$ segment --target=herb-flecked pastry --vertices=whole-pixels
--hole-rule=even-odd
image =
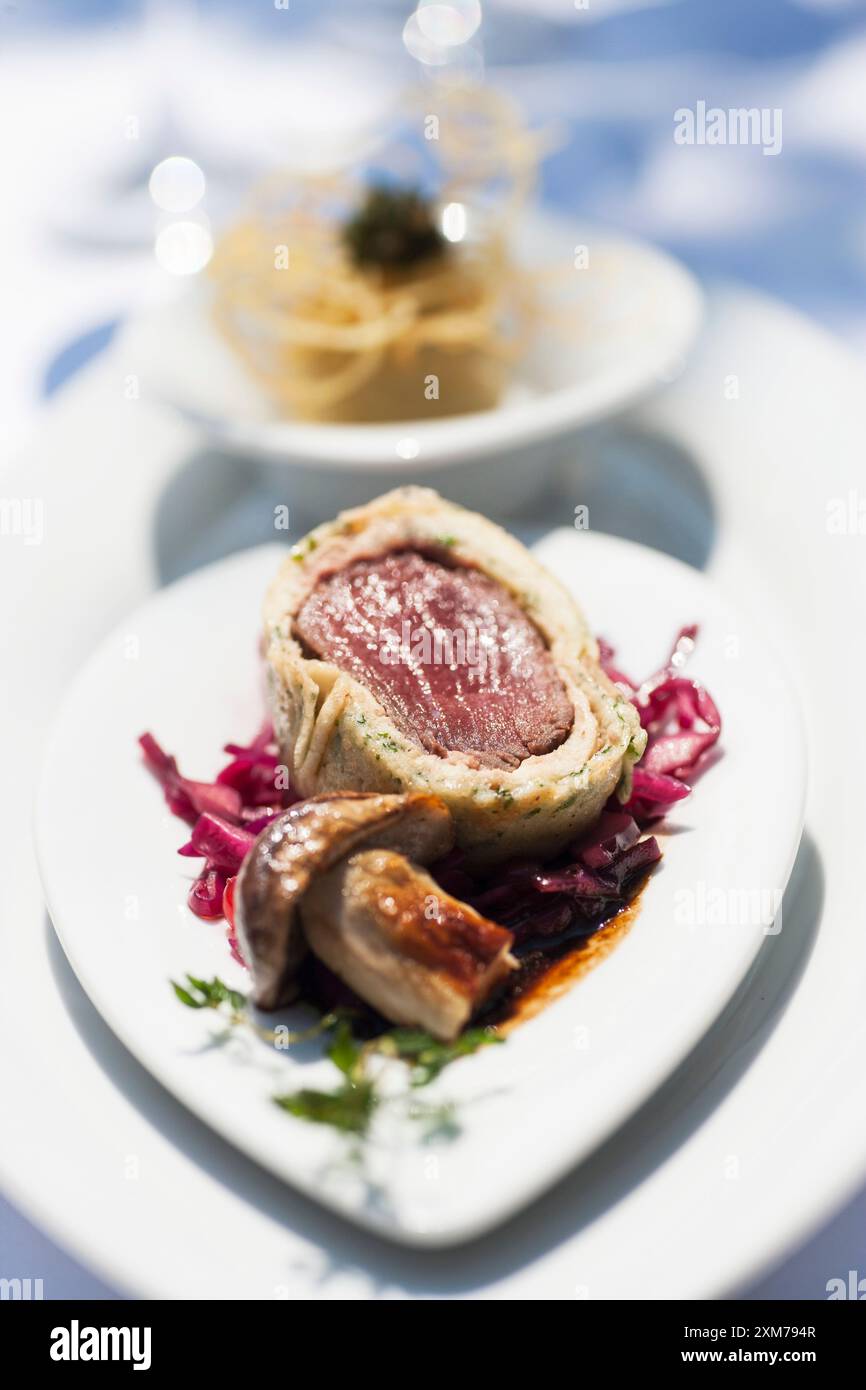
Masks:
[[[294,787],[304,796],[341,791],[430,793],[442,799],[453,817],[456,841],[470,866],[484,867],[509,859],[551,857],[596,821],[610,794],[628,795],[631,769],[647,742],[635,707],[600,669],[597,644],[572,596],[514,538],[491,522],[420,487],[399,488],[312,531],[288,556],[268,591],[264,610],[266,650],[275,732]]]

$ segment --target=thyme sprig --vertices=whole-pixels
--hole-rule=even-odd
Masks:
[[[368,1040],[359,1040],[352,1030],[353,1011],[340,1008],[323,1015],[309,1028],[296,1031],[262,1028],[251,1015],[246,994],[228,987],[218,976],[208,981],[186,974],[186,984],[170,981],[177,1000],[190,1009],[213,1009],[233,1027],[248,1027],[261,1039],[282,1048],[330,1034],[326,1054],[341,1075],[340,1083],[330,1091],[307,1088],[273,1096],[274,1103],[291,1115],[311,1123],[323,1124],[357,1137],[365,1135],[384,1098],[378,1084],[378,1076],[371,1063],[375,1057],[400,1060],[408,1065],[411,1088],[416,1089],[429,1085],[452,1062],[485,1046],[505,1041],[493,1028],[469,1028],[452,1042],[442,1042],[422,1030],[397,1027]],[[433,1117],[441,1131],[456,1132],[451,1106],[439,1106],[433,1109],[415,1104],[409,1109],[410,1118],[429,1121]]]
[[[242,992],[229,988],[219,977],[206,981],[186,974],[187,987],[174,981],[170,982],[178,1000],[186,1006],[195,1009],[209,1008],[221,1013],[232,1026],[244,1025],[263,1040],[281,1049],[316,1039],[335,1028],[341,1020],[349,1017],[351,1010],[339,1009],[323,1015],[307,1029],[289,1030],[283,1026],[277,1029],[262,1027],[249,1013],[247,996]]]

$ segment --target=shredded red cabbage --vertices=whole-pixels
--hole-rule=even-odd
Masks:
[[[529,945],[537,948],[553,937],[590,935],[630,901],[643,878],[661,856],[657,841],[651,836],[641,839],[641,831],[633,816],[620,809],[607,809],[591,831],[582,836],[551,864],[516,860],[484,881],[468,874],[457,851],[431,870],[441,886],[514,932],[518,949]]]
[[[230,874],[237,874],[246,855],[254,843],[255,837],[247,828],[234,825],[206,811],[196,821],[189,842],[178,850],[181,855],[204,857],[211,866],[223,868]]]
[[[707,756],[720,737],[721,719],[714,701],[700,684],[681,672],[696,643],[697,627],[682,628],[664,667],[638,686],[616,666],[614,649],[600,639],[601,667],[635,705],[649,737],[645,754],[634,771],[630,800],[623,806],[613,797],[597,823],[552,863],[516,860],[484,877],[467,871],[461,852],[454,851],[432,868],[435,878],[444,889],[515,932],[517,951],[547,947],[563,938],[589,936],[630,902],[661,853],[656,839],[642,831],[690,793],[689,780],[709,764]],[[162,785],[169,809],[193,828],[179,854],[203,858],[204,865],[190,890],[189,907],[202,918],[226,917],[231,953],[242,963],[234,927],[234,890],[236,876],[258,833],[299,798],[286,786],[281,786],[279,754],[270,723],[265,723],[250,745],[228,744],[223,748],[232,758],[211,784],[181,777],[175,759],[165,753],[149,733],[139,739],[146,763]]]
[[[236,818],[240,813],[241,799],[239,792],[234,788],[213,783],[196,782],[181,776],[174,758],[166,755],[152,735],[145,733],[139,740],[147,765],[163,786],[167,803],[173,814],[193,825],[200,814],[208,811],[231,818]]]
[[[258,833],[298,798],[288,788],[280,786],[279,755],[270,723],[266,721],[250,745],[226,744],[224,749],[232,758],[212,783],[195,782],[180,775],[175,759],[164,752],[149,732],[139,739],[146,763],[162,786],[170,810],[193,827],[190,838],[179,850],[180,855],[203,858],[205,862],[187,897],[191,910],[203,918],[218,918],[226,914],[226,893]]]
[[[631,797],[624,809],[631,812],[640,825],[645,825],[663,816],[673,804],[690,794],[689,781],[706,765],[706,756],[720,738],[721,716],[708,692],[695,680],[680,673],[695,647],[698,630],[696,624],[680,629],[667,661],[659,671],[638,686],[616,666],[614,649],[606,642],[599,640],[601,665],[610,679],[618,685],[635,705],[649,738],[641,763],[634,769]]]

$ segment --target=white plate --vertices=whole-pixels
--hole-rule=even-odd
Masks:
[[[143,388],[174,405],[220,447],[280,466],[290,463],[311,468],[423,471],[493,456],[496,460],[564,439],[586,425],[620,409],[677,374],[700,321],[704,304],[697,282],[681,264],[650,245],[546,213],[527,219],[518,237],[517,254],[529,264],[549,269],[559,266],[575,278],[566,282],[574,307],[576,331],[542,330],[500,406],[488,411],[431,421],[422,418],[393,425],[324,425],[277,419],[272,405],[216,331],[211,321],[206,281],[135,325],[124,342],[128,361],[134,361]],[[571,271],[578,245],[588,248],[588,266]]]
[[[703,632],[695,668],[721,704],[725,754],[684,805],[634,929],[608,960],[562,999],[516,1031],[507,1042],[452,1067],[438,1083],[438,1094],[458,1101],[462,1130],[455,1142],[432,1149],[397,1127],[369,1145],[366,1173],[344,1165],[341,1138],[287,1117],[268,1102],[274,1089],[322,1082],[332,1074],[327,1062],[276,1058],[264,1048],[203,1050],[208,1019],[181,1009],[168,990],[167,977],[215,972],[243,986],[243,974],[230,966],[220,925],[202,924],[185,910],[185,864],[174,855],[184,828],[170,818],[136,754],[135,736],[149,726],[190,775],[212,775],[223,741],[251,733],[258,718],[258,675],[254,653],[260,596],[280,554],[275,546],[251,552],[201,572],[148,601],[101,647],[72,686],[49,743],[36,820],[39,858],[52,917],[74,968],[97,1007],[133,1053],[200,1117],[286,1180],[358,1222],[406,1243],[433,1245],[465,1240],[508,1216],[588,1152],[644,1100],[693,1046],[737,986],[764,940],[773,902],[787,881],[801,830],[806,769],[799,720],[791,692],[762,635],[729,610],[700,575],[657,553],[600,536],[558,531],[543,544],[542,557],[583,598],[595,627],[617,642],[625,665],[639,673],[652,670],[681,622],[699,620]],[[766,757],[766,730],[754,714],[755,689],[774,711],[774,738],[787,756],[771,764]],[[725,926],[712,925],[721,900]]]

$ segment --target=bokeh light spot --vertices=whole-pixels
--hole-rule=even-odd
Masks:
[[[441,0],[420,0],[416,11],[418,27],[425,38],[438,47],[454,47],[467,42],[478,30],[482,17],[480,0],[448,0],[447,4]]]
[[[162,211],[173,213],[184,213],[194,209],[204,196],[206,187],[205,176],[201,168],[193,160],[183,156],[171,156],[155,166],[149,178],[149,189],[152,200]]]
[[[164,226],[157,236],[154,249],[157,260],[162,268],[174,275],[191,275],[199,272],[209,263],[213,250],[212,237],[207,227],[195,221],[174,221]]]

